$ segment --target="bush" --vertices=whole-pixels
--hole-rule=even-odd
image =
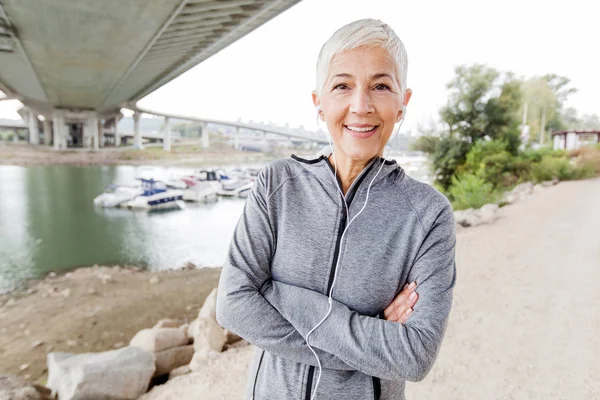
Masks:
[[[515,173],[523,168],[515,164],[520,159],[510,154],[507,150],[507,144],[502,141],[480,141],[473,146],[467,155],[465,164],[459,170],[459,171],[472,173],[480,177],[486,182],[492,184],[494,188],[505,187],[509,187],[515,185],[519,179],[519,175]]]
[[[458,176],[452,177],[452,183],[448,191],[449,196],[455,210],[459,210],[471,208],[479,208],[484,205],[495,201],[496,197],[493,192],[493,185],[484,181],[481,177],[471,173],[467,173]]]
[[[550,155],[552,156],[544,156],[540,162],[532,164],[531,173],[532,179],[536,182],[548,181],[557,178],[560,180],[570,180],[576,178],[575,168],[571,165],[568,159],[563,157],[557,157]]]
[[[432,159],[434,170],[436,177],[436,181],[443,189],[447,190],[452,183],[452,178],[456,173],[458,168],[464,164],[467,153],[469,152],[470,144],[464,140],[452,137],[442,137],[437,143]]]

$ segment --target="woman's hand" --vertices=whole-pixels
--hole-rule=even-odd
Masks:
[[[419,296],[416,292],[416,281],[409,284],[406,284],[403,289],[387,308],[384,311],[384,316],[386,320],[395,322],[404,323],[406,322],[413,310],[413,308],[417,301]]]

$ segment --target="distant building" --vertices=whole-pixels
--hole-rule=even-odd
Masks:
[[[570,150],[577,149],[583,146],[591,146],[600,143],[600,131],[562,131],[558,132],[552,133],[553,139],[553,146],[554,150]]]

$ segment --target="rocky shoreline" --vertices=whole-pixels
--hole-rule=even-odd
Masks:
[[[43,279],[30,282],[25,288],[0,296],[0,319],[3,323],[0,329],[0,374],[14,374],[34,383],[46,384],[47,374],[46,355],[52,352],[83,353],[108,351],[125,346],[138,331],[154,326],[157,322],[167,317],[185,324],[195,320],[205,298],[217,286],[220,268],[188,268],[179,270],[155,272],[141,270],[135,267],[119,267],[95,266],[80,269],[64,274],[50,274]]]

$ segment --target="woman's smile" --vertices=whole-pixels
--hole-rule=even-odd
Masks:
[[[344,131],[349,134],[353,137],[357,139],[366,139],[372,136],[378,131],[379,125],[355,124],[350,124],[348,125],[344,125]]]

